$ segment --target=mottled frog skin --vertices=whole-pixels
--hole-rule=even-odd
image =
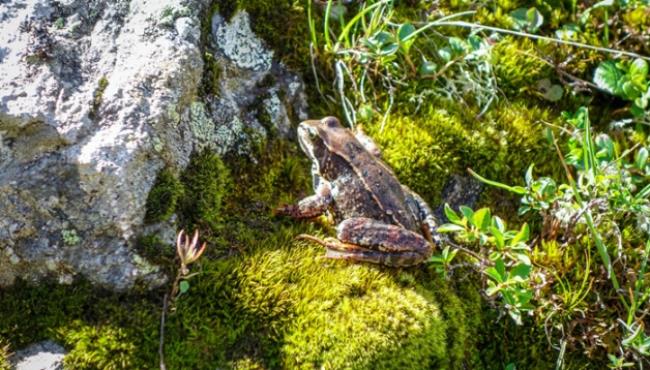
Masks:
[[[436,222],[429,207],[421,197],[399,182],[390,168],[380,159],[377,147],[369,138],[360,132],[356,134],[342,126],[336,117],[326,117],[320,120],[303,121],[298,128],[298,137],[301,148],[311,160],[315,194],[302,200],[296,205],[283,206],[277,209],[278,213],[297,218],[310,218],[329,213],[337,225],[337,238],[327,238],[323,240],[302,234],[302,238],[313,240],[327,248],[326,258],[369,262],[393,266],[410,266],[423,262],[431,256],[433,245],[432,235],[436,228]]]

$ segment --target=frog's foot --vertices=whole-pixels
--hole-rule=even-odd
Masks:
[[[351,218],[340,223],[337,228],[337,236],[341,243],[358,246],[357,250],[344,253],[330,253],[334,248],[328,248],[328,258],[350,259],[378,263],[390,266],[409,266],[423,262],[432,255],[432,244],[420,234],[396,225],[388,224],[368,218]]]
[[[343,242],[337,239],[329,237],[324,239],[305,234],[300,234],[295,238],[301,240],[307,240],[321,245],[325,247],[327,251],[323,258],[344,260],[354,262],[366,262],[396,267],[416,265],[422,262],[428,257],[418,253],[409,251],[393,253],[378,251],[365,248],[358,245]]]

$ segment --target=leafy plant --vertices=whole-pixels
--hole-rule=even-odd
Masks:
[[[476,259],[484,274],[488,279],[486,293],[489,297],[500,296],[505,310],[517,324],[522,325],[522,314],[530,311],[534,308],[530,302],[533,297],[533,292],[530,288],[530,275],[531,269],[530,248],[526,243],[529,238],[530,231],[527,224],[523,224],[520,230],[507,230],[505,221],[497,216],[492,216],[489,208],[484,208],[474,211],[468,207],[460,206],[461,215],[455,212],[448,205],[444,205],[445,214],[450,223],[441,225],[437,231],[441,233],[454,233],[457,241],[474,246],[478,253],[471,252],[467,254]]]
[[[594,82],[598,87],[611,94],[632,102],[632,106],[629,111],[637,118],[641,118],[647,114],[648,104],[650,97],[650,84],[648,80],[648,65],[645,59],[636,59],[633,61],[621,61],[617,62],[609,60],[601,63],[597,68],[594,75]]]
[[[618,345],[608,347],[612,366],[617,368],[629,365],[626,359],[634,359],[640,364],[647,360],[650,340],[644,330],[643,320],[650,293],[650,287],[645,278],[648,257],[650,253],[650,241],[646,241],[645,251],[634,246],[650,236],[648,217],[650,213],[650,173],[648,169],[648,148],[639,145],[620,153],[616,142],[606,134],[593,134],[588,109],[582,107],[575,112],[563,115],[570,128],[565,153],[562,153],[554,134],[550,134],[551,141],[555,144],[561,161],[566,171],[567,183],[560,183],[548,177],[534,178],[532,165],[525,175],[525,187],[508,185],[488,180],[472,172],[480,180],[521,196],[520,214],[533,213],[540,215],[543,221],[541,237],[557,239],[567,246],[577,243],[588,248],[594,245],[600,258],[599,268],[594,270],[588,257],[581,283],[576,287],[555,273],[556,282],[549,287],[560,295],[549,295],[548,290],[540,286],[537,300],[544,306],[552,306],[554,312],[546,313],[545,321],[554,321],[564,328],[561,348],[566,345],[566,333],[573,320],[572,315],[556,315],[557,311],[574,312],[584,300],[599,300],[606,296],[612,299],[607,304],[615,308],[606,315],[609,322],[619,321],[625,334],[617,337]],[[477,239],[490,240],[485,228],[477,227],[484,216],[477,219],[470,211],[462,211],[468,223],[452,214],[447,216],[453,224],[464,226],[447,228],[468,240]],[[523,281],[532,272],[523,270],[512,284],[506,284],[513,274],[504,258],[504,264],[496,264],[489,270],[490,278],[501,285],[494,283],[489,288],[496,289]],[[595,326],[585,324],[581,329],[587,332],[601,342],[605,334]],[[599,281],[609,281],[611,285],[594,287],[587,275],[599,272]],[[620,230],[629,229],[632,225],[641,235],[635,237],[630,233],[624,242]],[[514,294],[507,295],[502,293],[509,305],[517,304]],[[605,320],[592,312],[591,321]],[[538,267],[530,264],[535,274]],[[570,340],[581,342],[576,337]],[[615,243],[619,248],[611,247]]]

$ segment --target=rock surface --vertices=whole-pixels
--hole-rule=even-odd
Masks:
[[[0,8],[0,286],[11,284],[18,277],[33,280],[49,275],[68,283],[77,273],[108,288],[124,290],[139,282],[152,286],[165,282],[162,274],[133,251],[133,241],[142,229],[147,196],[159,170],[166,165],[181,170],[193,152],[207,147],[222,154],[230,152],[246,155],[250,144],[270,133],[289,134],[291,118],[304,118],[305,104],[302,81],[273,59],[273,53],[251,32],[249,16],[243,11],[228,20],[214,14],[208,45],[202,45],[201,24],[208,0],[121,1],[41,0],[2,0]],[[205,52],[211,53],[221,72],[213,92],[201,94]]]
[[[63,347],[51,341],[45,341],[33,344],[23,349],[18,351],[11,357],[10,362],[15,370],[63,370],[63,360],[66,353]]]

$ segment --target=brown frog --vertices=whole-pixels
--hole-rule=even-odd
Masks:
[[[313,183],[315,194],[303,199],[296,205],[278,207],[277,213],[297,218],[310,218],[329,213],[337,225],[337,238],[319,239],[305,234],[299,237],[314,241],[326,247],[326,258],[371,262],[391,266],[411,266],[427,260],[432,255],[436,222],[429,207],[421,197],[399,182],[393,172],[379,157],[377,146],[366,136],[360,133],[356,134],[343,127],[335,117],[327,117],[320,120],[310,120],[302,122],[297,129],[300,146],[312,162]]]

